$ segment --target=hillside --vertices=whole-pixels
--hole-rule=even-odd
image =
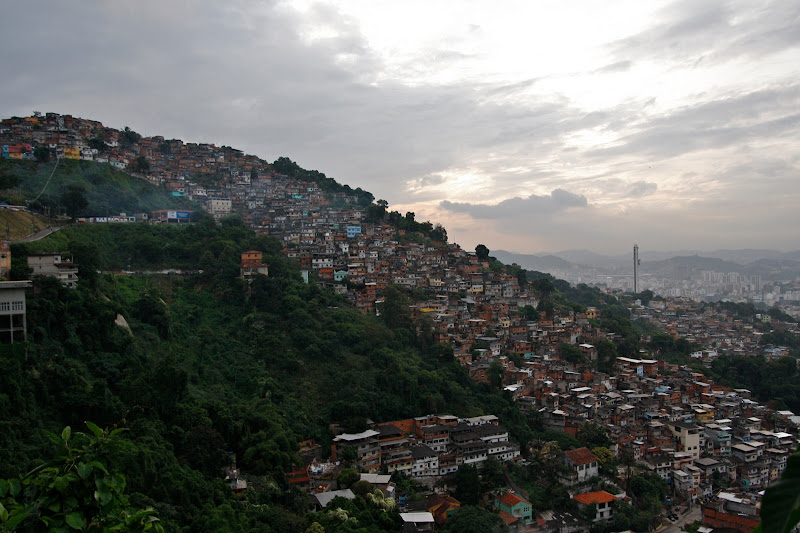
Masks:
[[[25,358],[14,358],[9,346],[2,346],[0,388],[7,392],[0,406],[0,479],[30,469],[49,449],[41,431],[71,425],[77,429],[88,419],[103,427],[124,424],[138,450],[116,459],[124,466],[130,492],[160,508],[168,530],[188,528],[194,531],[252,530],[258,523],[267,531],[297,531],[309,526],[303,497],[288,488],[282,473],[298,463],[297,442],[312,437],[326,449],[333,435],[327,427],[334,420],[356,430],[369,418],[378,421],[407,418],[430,412],[449,412],[464,417],[497,412],[521,439],[527,430],[514,404],[472,381],[458,364],[435,354],[434,346],[415,338],[412,322],[390,328],[383,322],[349,308],[339,296],[302,282],[297,267],[283,256],[277,241],[236,225],[217,226],[207,219],[191,226],[89,225],[71,227],[38,242],[14,246],[16,262],[32,251],[69,248],[81,266],[82,280],[77,290],[62,289],[56,281],[44,282],[28,301],[31,342]],[[216,479],[228,451],[235,451],[240,467],[251,476],[264,476],[278,492],[267,488],[252,493],[257,502],[238,503]],[[117,269],[130,253],[136,267],[199,267],[203,272],[185,276],[148,276],[88,275],[93,270]],[[237,277],[239,253],[252,249],[264,251],[271,277],[257,279],[248,287]],[[113,324],[119,312],[131,326],[130,336]],[[218,522],[224,515],[230,523],[222,528]],[[151,245],[162,251],[148,256]]]
[[[400,517],[395,502],[364,489],[354,501],[335,500],[327,510],[310,514],[308,495],[293,485],[309,461],[337,461],[332,471],[350,476],[349,484],[325,473],[313,482],[359,489],[347,467],[395,473],[393,480],[412,499],[424,490],[406,477],[426,435],[436,437],[441,420],[453,421],[453,441],[438,451],[465,507],[476,506],[483,493],[506,485],[504,471],[524,485],[536,510],[576,511],[576,504],[560,480],[559,451],[587,446],[609,456],[606,480],[615,484],[618,471],[609,446],[630,444],[623,429],[591,415],[591,404],[568,391],[643,390],[631,402],[646,398],[658,382],[685,391],[703,365],[688,355],[702,346],[659,332],[659,321],[707,316],[702,303],[632,309],[631,298],[651,299],[654,294],[624,295],[568,282],[495,259],[484,245],[471,253],[448,241],[446,228],[386,209],[389,205],[282,158],[271,165],[242,155],[241,159],[258,165],[242,178],[240,170],[224,168],[239,151],[207,145],[184,150],[190,160],[197,150],[210,152],[203,177],[234,205],[236,215],[195,211],[191,224],[75,224],[35,242],[12,244],[12,277],[28,278],[26,255],[48,251],[70,253],[79,269],[78,288],[68,291],[54,279],[35,276],[27,297],[28,343],[0,346],[0,498],[5,498],[12,478],[39,465],[54,452],[45,432],[103,431],[94,427],[125,429],[119,450],[103,454],[103,461],[128,479],[114,482],[136,508],[152,507],[167,531],[398,531]],[[146,210],[187,201],[98,162],[60,161],[59,166],[23,161],[7,162],[21,191],[42,191],[39,207],[57,212],[64,208],[62,195],[80,187],[89,201],[84,210]],[[795,408],[800,402],[793,368],[761,359],[762,374],[726,371],[743,365],[722,355],[711,370],[770,382],[767,388],[748,383],[756,398]],[[624,508],[610,530],[647,529],[656,524],[667,486],[659,476],[635,475],[639,491],[657,493]],[[169,157],[181,141],[131,140],[155,155],[152,166],[176,164]],[[374,438],[378,458],[344,446],[334,456],[333,438],[355,438],[359,432]],[[76,505],[38,501],[34,515],[19,518],[29,530],[41,510],[59,513]],[[742,317],[760,335],[768,330],[751,308],[741,308]],[[623,367],[648,352],[648,378]],[[238,471],[232,486],[222,481],[222,471],[235,460]],[[197,192],[196,183],[183,178],[172,183]],[[795,339],[787,334],[764,336],[773,343]],[[564,259],[544,255],[543,261],[566,267]],[[88,479],[85,465],[68,483]],[[266,275],[244,276],[253,263]],[[482,476],[468,462],[485,463]],[[520,453],[533,459],[516,466]],[[747,350],[759,347],[749,335]],[[91,486],[86,498],[100,499]],[[242,495],[238,481],[250,483]]]
[[[0,234],[7,239],[13,241],[21,239],[32,235],[41,230],[64,222],[54,219],[24,211],[13,209],[0,209]]]
[[[88,161],[62,159],[57,162],[39,163],[35,161],[23,161],[3,160],[0,164],[0,171],[16,180],[18,184],[8,191],[7,198],[31,203],[31,209],[53,214],[64,214],[68,207],[64,202],[64,194],[71,187],[79,187],[87,201],[87,205],[74,214],[81,216],[101,216],[147,212],[159,209],[174,209],[195,210],[200,209],[199,205],[184,198],[174,196],[164,189],[155,186],[147,180],[116,169],[107,164]]]

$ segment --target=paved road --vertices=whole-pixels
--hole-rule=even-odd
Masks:
[[[679,520],[662,529],[658,530],[658,533],[680,533],[683,526],[694,522],[701,519],[702,515],[701,513],[702,509],[700,505],[694,505],[688,514],[679,513]]]
[[[30,242],[42,239],[59,230],[64,226],[52,226],[36,232],[32,235],[22,238],[13,240],[12,242]]]

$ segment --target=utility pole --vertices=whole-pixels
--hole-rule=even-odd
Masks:
[[[639,250],[638,244],[634,244],[633,251],[634,271],[634,293],[639,293],[638,282],[638,271],[640,262],[638,250]]]

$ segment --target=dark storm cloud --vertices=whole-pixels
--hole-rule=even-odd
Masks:
[[[564,211],[570,208],[584,208],[588,206],[587,198],[561,189],[554,189],[550,195],[531,195],[525,198],[516,197],[505,200],[495,205],[463,203],[444,201],[439,205],[444,209],[454,212],[466,213],[475,218],[492,219],[513,219],[519,216],[545,216]]]

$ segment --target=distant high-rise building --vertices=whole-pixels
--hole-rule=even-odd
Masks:
[[[634,276],[634,293],[639,293],[638,278],[638,270],[640,262],[639,260],[638,249],[639,249],[638,244],[634,244],[633,250],[634,270],[633,272]]]

